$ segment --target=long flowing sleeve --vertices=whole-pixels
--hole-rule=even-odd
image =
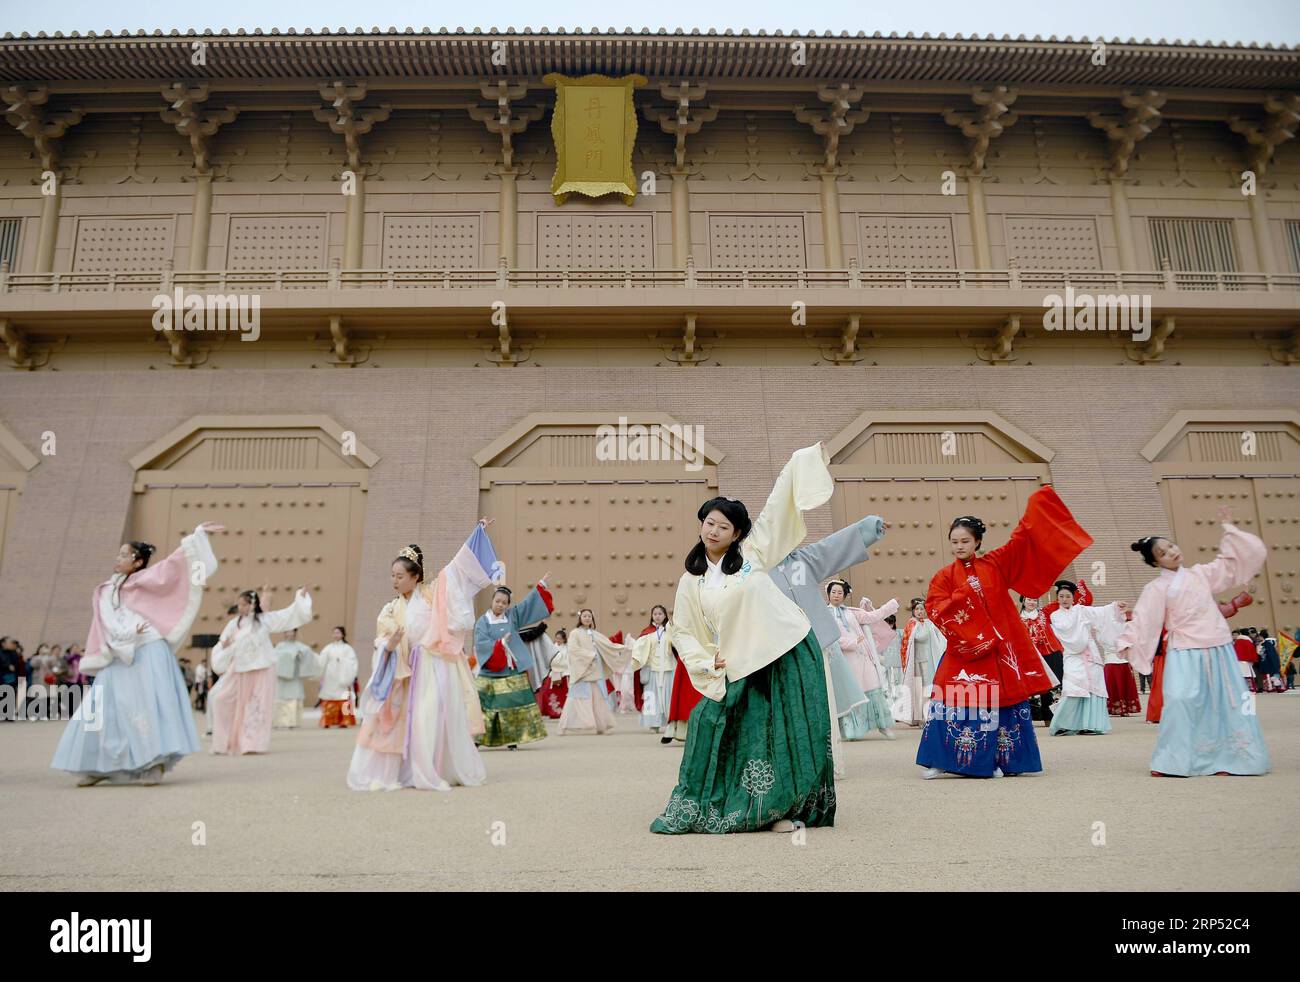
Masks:
[[[211,662],[213,671],[218,675],[225,674],[230,667],[234,654],[233,643],[236,621],[232,619],[223,629],[218,641],[211,651]]]
[[[1030,495],[1023,516],[1006,544],[987,553],[985,558],[996,566],[1007,586],[1024,596],[1039,597],[1051,586],[1061,572],[1094,540],[1078,523],[1051,486],[1047,485]]]
[[[1126,624],[1125,619],[1114,602],[1100,607],[1080,606],[1079,610],[1082,617],[1092,629],[1098,642],[1113,646],[1119,638]]]
[[[521,600],[509,609],[506,615],[510,621],[512,629],[517,632],[522,627],[544,620],[554,610],[551,596],[544,583],[540,582]],[[487,656],[491,655],[491,646],[489,645]]]
[[[285,607],[275,611],[261,613],[260,618],[269,633],[273,634],[289,631],[303,626],[311,621],[313,608],[310,595],[305,591],[297,591],[292,603]]]
[[[447,658],[464,657],[465,636],[475,624],[474,597],[491,583],[491,573],[497,562],[495,550],[481,522],[474,529],[453,558],[438,574],[431,586],[432,611],[424,637],[417,640],[425,649]]]
[[[725,669],[714,668],[716,645],[712,640],[698,602],[694,577],[686,573],[679,582],[673,608],[673,619],[670,624],[670,642],[675,647],[692,684],[702,695],[715,701],[722,701],[726,692],[726,680]]]
[[[868,625],[883,621],[896,613],[900,605],[897,598],[892,598],[879,608],[868,610],[860,606],[854,612],[860,623]]]
[[[477,664],[476,668],[480,668],[491,657],[494,641],[489,630],[489,624],[486,613],[477,619],[474,626],[473,644]]]
[[[1167,584],[1159,579],[1150,582],[1144,587],[1132,612],[1132,618],[1121,632],[1115,646],[1121,655],[1127,650],[1129,654],[1128,660],[1140,674],[1150,674],[1161,632],[1164,626]]]
[[[744,557],[757,569],[769,569],[789,555],[806,538],[807,532],[802,513],[825,503],[833,494],[833,482],[829,469],[829,453],[819,444],[795,452],[782,470],[765,505],[742,546]]]
[[[550,678],[553,683],[557,683],[566,678],[569,672],[568,648],[567,644],[558,647],[550,663]]]
[[[877,516],[868,516],[817,541],[794,549],[780,564],[794,585],[819,582],[868,559],[868,549],[884,532],[882,519]]]
[[[1224,533],[1219,545],[1218,556],[1210,563],[1202,565],[1212,592],[1220,593],[1233,587],[1243,585],[1256,576],[1262,568],[1267,555],[1267,548],[1259,537],[1226,523],[1222,526]]]

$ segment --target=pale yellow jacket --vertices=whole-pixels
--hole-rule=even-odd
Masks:
[[[768,665],[802,641],[812,628],[802,609],[782,593],[767,574],[805,539],[807,532],[801,512],[823,505],[832,496],[833,482],[828,466],[830,457],[823,446],[817,445],[796,451],[781,472],[767,502],[741,547],[744,564],[739,572],[729,575],[721,597],[719,622],[710,626],[701,606],[700,592],[703,577],[684,573],[679,582],[670,626],[671,638],[695,688],[708,699],[723,700],[727,681],[740,679]],[[714,660],[721,648],[725,670],[714,669]]]

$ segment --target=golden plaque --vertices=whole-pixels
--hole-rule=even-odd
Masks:
[[[630,206],[638,193],[631,159],[637,131],[633,89],[647,84],[644,76],[632,75],[616,78],[595,74],[574,78],[551,72],[542,78],[544,83],[556,88],[556,101],[552,124],[557,163],[551,189],[557,203],[563,204],[572,192],[595,198],[616,192]]]

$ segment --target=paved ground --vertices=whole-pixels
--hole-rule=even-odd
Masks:
[[[1004,889],[1093,890],[1136,889],[1275,890],[1300,888],[1300,863],[1294,843],[1294,809],[1300,798],[1300,695],[1260,697],[1260,712],[1275,771],[1260,778],[1152,779],[1147,772],[1156,728],[1136,719],[1118,719],[1107,737],[1048,737],[1039,729],[1046,771],[1041,775],[991,781],[952,779],[924,782],[913,763],[918,731],[903,729],[897,741],[847,744],[848,779],[840,784],[836,828],[808,830],[802,847],[782,834],[655,836],[646,831],[674,784],[680,753],[621,716],[618,732],[602,737],[554,737],[520,751],[486,751],[489,784],[479,789],[432,792],[350,793],[343,783],[356,731],[276,731],[269,756],[187,758],[161,787],[74,787],[71,777],[47,769],[62,723],[0,723],[0,890],[587,889]],[[206,846],[192,844],[194,822],[206,823]],[[1093,845],[1095,822],[1105,822],[1105,845]],[[493,845],[491,829],[504,822],[505,845]]]

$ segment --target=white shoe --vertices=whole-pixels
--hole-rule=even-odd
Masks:
[[[923,769],[921,777],[925,780],[931,780],[940,776],[943,772],[937,768],[930,767]]]
[[[886,729],[880,729],[879,731],[884,739],[889,740],[896,740],[896,737],[892,730]]]
[[[782,819],[773,823],[768,829],[774,832],[791,833],[795,831],[796,827],[794,823],[787,819]]]
[[[144,786],[155,786],[162,782],[164,771],[163,766],[160,764],[149,769],[141,774],[138,779],[139,783]]]
[[[86,787],[93,786],[109,779],[109,775],[105,774],[92,774],[85,774],[76,784],[77,787]]]
[[[1004,776],[1003,771],[999,768],[995,768],[992,776],[995,778],[1000,778]]]

